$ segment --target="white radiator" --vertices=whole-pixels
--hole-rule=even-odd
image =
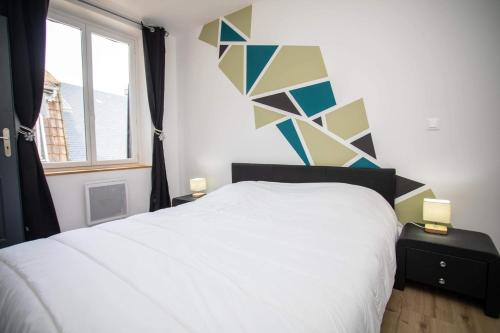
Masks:
[[[111,181],[107,181],[90,183],[85,184],[87,223],[90,226],[104,222],[126,217],[128,213],[127,190],[127,185],[125,180],[115,180]]]

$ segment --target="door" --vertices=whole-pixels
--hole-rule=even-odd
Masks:
[[[0,16],[0,138],[1,136],[0,145],[0,248],[12,245],[24,241],[24,236],[18,167],[18,161],[16,145],[16,135],[14,111],[12,93],[8,32],[7,27],[7,20],[4,16]]]

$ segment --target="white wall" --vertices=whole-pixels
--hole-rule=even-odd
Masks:
[[[254,3],[251,42],[320,46],[334,90],[338,105],[346,104],[360,97],[364,98],[378,158],[383,166],[397,168],[399,174],[429,184],[438,197],[451,199],[454,226],[487,232],[500,247],[500,186],[498,145],[500,141],[500,2],[493,0],[469,1],[464,0],[384,1],[337,1],[327,0],[305,1],[269,0]],[[254,130],[252,108],[248,98],[239,94],[217,66],[217,50],[198,40],[199,29],[178,36],[178,82],[181,135],[180,142],[180,192],[188,192],[187,179],[194,176],[206,176],[212,190],[230,181],[230,162],[248,162],[301,164],[300,160],[275,127]],[[440,117],[442,130],[432,132],[425,129],[427,117]]]
[[[165,164],[166,164],[167,176],[171,198],[184,194],[180,188],[180,179],[179,175],[180,165],[179,155],[180,137],[182,130],[179,123],[178,92],[178,73],[177,69],[178,65],[177,56],[177,39],[174,35],[170,35],[166,40],[165,98],[164,104],[165,108],[164,115],[163,128],[166,134],[166,138],[164,142]]]
[[[86,227],[85,194],[84,189],[86,183],[106,180],[123,179],[127,182],[129,211],[130,215],[146,212],[149,210],[149,202],[151,187],[151,168],[136,169],[65,175],[53,175],[47,177],[59,222],[62,231]],[[176,80],[176,40],[175,36],[170,36],[166,43],[166,77],[164,125],[167,135],[164,145],[166,166],[170,192],[172,197],[180,195],[179,184],[179,178],[178,137],[179,133],[178,120]],[[151,140],[152,134],[149,124],[150,120],[149,109],[147,105],[147,96],[143,96],[141,100],[141,118],[143,123],[141,137],[142,135],[141,155],[142,163],[151,165]]]
[[[149,198],[151,185],[150,176],[150,168],[141,169],[87,173],[69,175],[49,176],[47,179],[51,192],[59,222],[61,231],[65,231],[86,226],[85,195],[85,184],[91,182],[120,179],[127,181],[129,212],[131,215],[148,211],[149,209]]]
[[[137,169],[51,176],[47,177],[59,222],[62,231],[85,227],[85,195],[84,188],[85,184],[91,182],[118,179],[123,179],[127,181],[129,196],[128,202],[130,215],[148,211],[151,186],[151,168]],[[126,32],[136,37],[137,41],[136,49],[138,62],[137,66],[138,94],[138,124],[137,129],[139,162],[146,165],[151,165],[152,130],[147,95],[144,68],[141,33],[137,26],[118,22],[111,17],[86,9],[80,5],[58,0],[54,0],[51,4],[51,10],[57,10],[76,16],[83,17],[96,23]],[[164,128],[168,134],[164,143],[166,166],[170,191],[173,196],[179,195],[179,177],[178,138],[179,134],[176,85],[177,78],[176,37],[172,35],[166,39],[166,71]]]

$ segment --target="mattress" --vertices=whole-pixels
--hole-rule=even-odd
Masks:
[[[393,209],[378,193],[362,187],[337,183],[287,184],[260,182],[243,182],[224,186],[194,202],[103,224],[62,233],[46,239],[35,240],[0,250],[0,332],[18,333],[25,332],[257,332],[378,332],[386,304],[391,294],[395,271],[395,244],[397,237],[397,222]]]

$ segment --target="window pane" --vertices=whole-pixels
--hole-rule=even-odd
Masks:
[[[42,161],[51,162],[86,161],[87,157],[86,150],[82,68],[81,30],[61,23],[48,20],[47,25],[44,94],[38,123],[35,128],[39,153]]]
[[[92,34],[93,97],[94,101],[96,153],[97,160],[123,160],[131,157],[130,141],[129,108],[128,90],[129,86],[129,44],[113,40],[96,34]]]

